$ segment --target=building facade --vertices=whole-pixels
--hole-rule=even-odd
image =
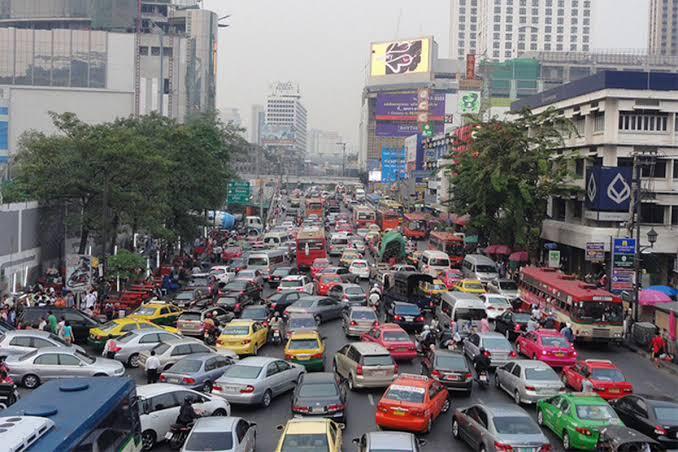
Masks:
[[[542,239],[559,245],[568,270],[586,274],[590,268],[585,259],[586,244],[590,242],[604,243],[608,253],[611,237],[629,237],[630,206],[633,207],[630,175],[634,162],[641,161],[649,164],[642,166],[641,187],[642,192],[640,215],[642,246],[646,245],[647,230],[654,228],[660,237],[651,250],[652,258],[643,258],[643,262],[651,266],[650,271],[659,283],[671,279],[678,246],[678,74],[608,71],[597,74],[513,103],[512,110],[517,111],[527,106],[536,114],[552,107],[571,120],[577,132],[566,137],[563,147],[554,151],[571,157],[572,185],[578,189],[569,196],[551,198],[548,209],[548,219],[543,224]],[[605,187],[595,175],[600,167],[626,174],[625,178]],[[620,203],[631,203],[625,210],[611,209],[603,203],[594,208],[593,200],[606,194]]]
[[[669,55],[673,56],[678,55],[678,0],[650,0],[649,27],[648,43],[649,53],[656,55]]]
[[[526,51],[577,51],[588,52],[590,48],[592,15],[591,0],[452,0],[450,35],[450,58],[464,58],[466,54],[473,53],[494,61],[502,61],[513,58]]]
[[[251,110],[250,127],[250,142],[254,144],[261,144],[261,132],[263,127],[265,123],[265,111],[263,105],[253,105]]]
[[[272,85],[272,93],[266,98],[264,131],[262,131],[262,145],[280,148],[285,148],[297,156],[303,157],[307,150],[307,112],[302,100],[299,85],[291,82],[278,82]]]

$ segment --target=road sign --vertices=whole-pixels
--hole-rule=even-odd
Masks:
[[[604,262],[605,258],[604,242],[586,242],[586,249],[585,260],[598,263]]]
[[[229,205],[243,205],[248,204],[251,194],[251,190],[249,182],[243,181],[231,181],[228,185],[228,194],[227,201]]]
[[[634,270],[636,249],[636,240],[632,238],[617,238],[613,240],[612,257],[611,291],[633,290],[635,282],[635,274]]]
[[[560,260],[561,256],[559,250],[550,250],[548,256],[548,266],[552,268],[560,268]]]

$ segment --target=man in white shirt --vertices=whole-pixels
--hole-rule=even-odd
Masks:
[[[147,378],[147,384],[157,383],[159,375],[158,374],[158,370],[160,367],[160,362],[156,355],[155,351],[151,350],[151,356],[147,359],[145,363],[145,367]]]
[[[94,295],[93,291],[90,291],[85,297],[85,308],[91,310],[94,308],[96,301],[96,295]]]

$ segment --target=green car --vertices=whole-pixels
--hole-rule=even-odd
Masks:
[[[537,421],[540,426],[546,426],[562,439],[565,450],[577,449],[582,450],[595,450],[598,440],[599,431],[610,425],[624,425],[609,404],[596,394],[588,393],[568,393],[541,400],[537,402]]]

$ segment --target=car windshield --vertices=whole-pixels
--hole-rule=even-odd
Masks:
[[[64,346],[70,346],[70,344],[68,344],[60,337],[54,334],[52,334],[50,333],[48,337],[49,337],[49,339],[60,344]],[[120,342],[120,338],[119,338],[115,340],[118,342]]]
[[[517,291],[518,289],[517,285],[515,282],[511,281],[507,281],[505,282],[501,282],[500,281],[499,286],[501,290],[510,291]]]
[[[558,375],[550,368],[543,367],[545,368],[525,368],[525,376],[526,380],[531,381],[531,380],[538,381],[558,381],[559,379]]]
[[[208,431],[202,432],[198,431],[198,432],[193,431],[190,435],[184,446],[184,450],[231,450],[233,447],[233,435],[231,431],[223,432],[225,431],[213,432]]]
[[[301,287],[303,282],[299,279],[293,279],[291,280],[285,280],[281,281],[280,286],[284,288],[285,287]]]
[[[179,317],[178,321],[200,321],[201,319],[201,314],[196,312],[191,312],[187,313],[185,312]]]
[[[455,311],[455,317],[457,321],[461,319],[466,320],[480,320],[487,317],[487,313],[486,313],[485,309],[463,308],[457,308]]]
[[[189,300],[193,298],[193,292],[191,291],[182,291],[184,292],[179,292],[175,298],[175,300]]]
[[[141,316],[151,316],[155,315],[156,309],[157,308],[145,307],[139,307],[133,314]]]
[[[341,277],[339,276],[332,276],[330,277],[323,277],[322,279],[322,283],[327,284],[332,282],[336,282],[341,283],[342,281]]]
[[[249,334],[250,329],[248,325],[227,325],[222,329],[222,335],[243,336]]]
[[[530,320],[531,316],[530,314],[526,313],[513,313],[513,321],[516,323],[526,323]]]
[[[296,434],[286,435],[281,448],[281,452],[328,452],[329,450],[328,438],[326,433],[320,434]]]
[[[385,342],[409,342],[410,340],[409,336],[405,332],[399,331],[387,331],[383,333],[383,337]]]
[[[431,258],[429,261],[429,266],[440,267],[449,267],[450,263],[448,259],[440,258]]]
[[[316,339],[291,339],[288,345],[288,349],[293,350],[305,350],[318,349],[320,345]]]
[[[490,296],[486,298],[488,302],[489,303],[496,306],[503,307],[510,307],[510,305],[506,299],[501,297]]]
[[[351,319],[356,320],[377,320],[376,314],[372,311],[366,311],[360,310],[362,311],[353,311],[351,314]]]
[[[190,281],[188,285],[190,287],[197,287],[206,286],[209,284],[209,280],[206,278],[199,278],[193,277]]]
[[[467,370],[467,366],[466,361],[464,356],[460,355],[441,355],[436,358],[435,363],[435,367],[446,370],[451,370],[462,371]]]
[[[202,362],[197,360],[180,360],[172,366],[169,370],[169,372],[186,373],[192,373],[197,372],[201,369]]]
[[[348,243],[348,238],[334,238],[332,239],[331,240],[331,244],[334,245],[347,245]]]
[[[228,306],[237,304],[237,300],[236,298],[222,297],[217,300],[217,305],[224,305]]]
[[[297,300],[292,306],[296,308],[309,308],[313,306],[315,302],[315,300]]]
[[[396,305],[395,308],[395,312],[399,314],[411,316],[416,316],[420,315],[421,311],[419,307],[416,305],[404,304],[402,305]]]
[[[99,327],[101,330],[105,332],[109,332],[115,329],[118,325],[119,324],[114,321],[111,321],[104,324]]]
[[[354,268],[365,268],[367,267],[367,263],[363,261],[354,261],[352,264]]]
[[[365,293],[361,286],[351,286],[349,287],[345,287],[344,291],[346,294],[353,295],[364,295]]]
[[[167,351],[169,349],[170,345],[165,343],[160,343],[154,347],[153,350],[155,351],[156,355],[161,355]]]
[[[570,343],[563,337],[542,337],[541,340],[543,346],[549,348],[570,348]]]
[[[478,273],[496,273],[497,271],[495,267],[490,265],[476,265],[475,270]]]
[[[656,417],[661,424],[674,424],[678,423],[678,407],[668,406],[661,406],[653,408]]]
[[[262,367],[251,366],[238,364],[236,364],[227,368],[224,374],[225,377],[233,378],[252,379],[257,378],[261,372]]]
[[[501,416],[503,417],[496,417],[492,418],[497,433],[511,435],[533,435],[540,434],[541,431],[536,423],[531,418],[524,416],[519,416],[507,417]]]
[[[385,355],[364,355],[362,359],[362,366],[392,366],[394,365],[392,357],[387,354]]]
[[[485,337],[482,341],[483,347],[489,350],[502,351],[512,351],[511,345],[505,338],[501,337]]]
[[[591,373],[591,377],[595,380],[606,382],[624,382],[625,380],[624,376],[619,370],[615,369],[592,369]]]
[[[267,266],[268,264],[268,258],[266,257],[261,256],[259,257],[250,257],[247,262],[248,266]]]
[[[436,284],[431,284],[431,290],[446,290],[446,286],[444,284],[440,284],[434,283]]]
[[[78,350],[76,350],[74,354],[83,361],[88,364],[92,364],[97,360],[91,356],[85,353]]]
[[[289,321],[289,329],[293,329],[316,328],[317,325],[315,319],[308,317],[310,318],[291,318]]]
[[[278,276],[285,276],[289,274],[291,270],[288,268],[278,268],[273,271],[273,275]]]
[[[128,332],[121,336],[117,338],[116,337],[116,342],[119,343],[127,343],[137,335],[133,332]],[[56,337],[60,340],[62,339],[57,337],[59,336],[54,336]]]
[[[580,322],[591,323],[598,323],[602,322],[609,323],[616,323],[621,324],[623,317],[623,306],[621,303],[603,302],[588,302],[584,303],[580,302],[572,306],[573,320]]]
[[[238,291],[243,290],[245,289],[247,285],[247,281],[245,280],[236,280],[232,282],[223,287],[225,291]]]
[[[315,268],[322,268],[327,266],[328,264],[329,266],[329,261],[327,260],[315,260],[312,266]]]
[[[385,399],[403,402],[414,403],[424,403],[425,393],[424,388],[392,384],[384,396]]]
[[[463,283],[463,287],[466,289],[473,290],[484,290],[484,289],[481,283],[476,281],[467,281]]]
[[[265,307],[259,308],[258,307],[252,308],[249,307],[244,309],[241,315],[241,319],[263,319],[268,317],[267,312]]]
[[[299,397],[333,397],[338,395],[338,390],[336,384],[332,383],[321,382],[317,383],[303,383],[299,390]]]
[[[577,405],[576,408],[577,417],[582,420],[605,421],[610,420],[617,419],[617,416],[613,409],[608,405]]]

